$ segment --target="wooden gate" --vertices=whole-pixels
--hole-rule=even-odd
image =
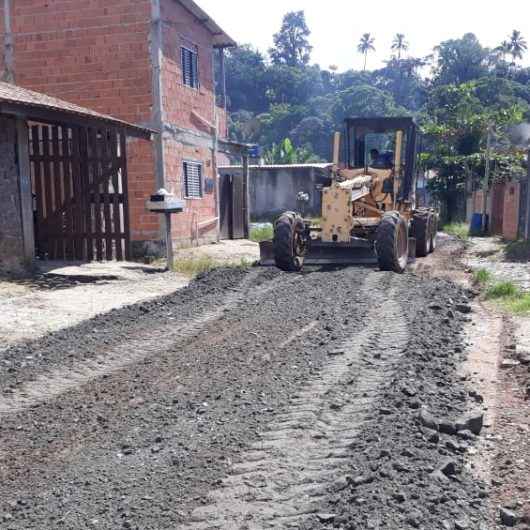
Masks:
[[[125,132],[110,128],[99,128],[33,123],[30,127],[29,146],[35,221],[36,254],[45,259],[57,259],[90,261],[95,260],[130,259],[129,220],[127,193],[126,141]]]
[[[492,235],[502,235],[503,231],[504,202],[505,191],[505,187],[504,183],[497,183],[492,186],[491,197],[491,208],[490,231]]]
[[[245,238],[244,203],[244,196],[243,177],[240,175],[222,174],[220,177],[220,227],[222,239],[241,239]]]

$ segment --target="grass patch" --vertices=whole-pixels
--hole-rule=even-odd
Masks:
[[[508,299],[502,303],[506,309],[513,313],[518,314],[525,314],[530,313],[530,293],[523,293],[517,297]]]
[[[469,225],[466,223],[450,223],[445,225],[444,225],[442,230],[446,233],[464,240],[468,239],[469,235]]]
[[[490,286],[486,291],[485,298],[491,300],[495,301],[508,311],[515,314],[526,314],[530,313],[530,292],[524,292],[512,282],[506,281],[504,282],[498,282]]]
[[[254,262],[246,258],[242,258],[238,261],[226,262],[219,261],[207,256],[200,256],[202,257],[179,258],[175,259],[172,268],[173,272],[179,273],[192,279],[200,275],[211,271],[218,268],[226,267],[241,268],[246,269],[253,266]]]
[[[483,286],[491,282],[492,278],[492,275],[488,270],[484,269],[479,269],[473,272],[473,280],[475,284],[481,285]]]
[[[173,271],[184,275],[190,278],[193,278],[199,275],[220,267],[222,264],[207,256],[191,258],[178,258],[174,260],[172,269]]]
[[[273,240],[273,229],[272,225],[268,224],[266,225],[262,225],[251,228],[250,233],[250,240],[258,243],[264,241]]]
[[[490,286],[486,291],[485,295],[486,299],[491,299],[514,298],[520,296],[521,292],[519,288],[512,282],[506,281],[498,282]]]

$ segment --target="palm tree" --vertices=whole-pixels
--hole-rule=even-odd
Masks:
[[[522,59],[525,52],[527,51],[528,47],[527,43],[521,32],[517,30],[513,30],[509,42],[510,47],[510,51],[509,51],[512,56],[514,65],[517,59]]]
[[[370,33],[364,33],[357,47],[358,52],[364,55],[364,64],[363,71],[367,70],[366,69],[367,61],[367,56],[370,51],[375,51],[374,44],[375,40]]]
[[[405,35],[400,33],[397,33],[394,38],[392,44],[391,49],[395,51],[397,51],[397,56],[398,60],[402,60],[401,59],[402,52],[407,51],[409,47],[408,43],[405,39]]]
[[[498,57],[502,57],[502,59],[505,63],[506,59],[506,55],[510,53],[511,53],[511,42],[507,40],[504,40],[499,46],[494,49]]]

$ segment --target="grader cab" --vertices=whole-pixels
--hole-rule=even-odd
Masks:
[[[304,219],[298,212],[285,212],[275,221],[273,242],[261,244],[262,262],[272,258],[278,267],[287,271],[300,271],[304,264],[323,264],[378,263],[381,269],[400,273],[405,270],[409,254],[423,257],[435,250],[438,216],[433,209],[417,208],[415,199],[417,148],[417,127],[412,118],[354,118],[346,120],[345,161],[339,162],[341,135],[336,133],[334,139],[333,171],[330,185],[322,189],[322,210],[320,219]]]

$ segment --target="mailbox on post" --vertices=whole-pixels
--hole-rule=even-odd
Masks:
[[[148,211],[159,214],[164,214],[166,223],[166,239],[167,265],[168,269],[172,269],[173,259],[173,249],[171,231],[171,215],[174,214],[184,212],[185,201],[177,198],[166,190],[161,188],[156,194],[152,195],[146,203],[146,207]]]

